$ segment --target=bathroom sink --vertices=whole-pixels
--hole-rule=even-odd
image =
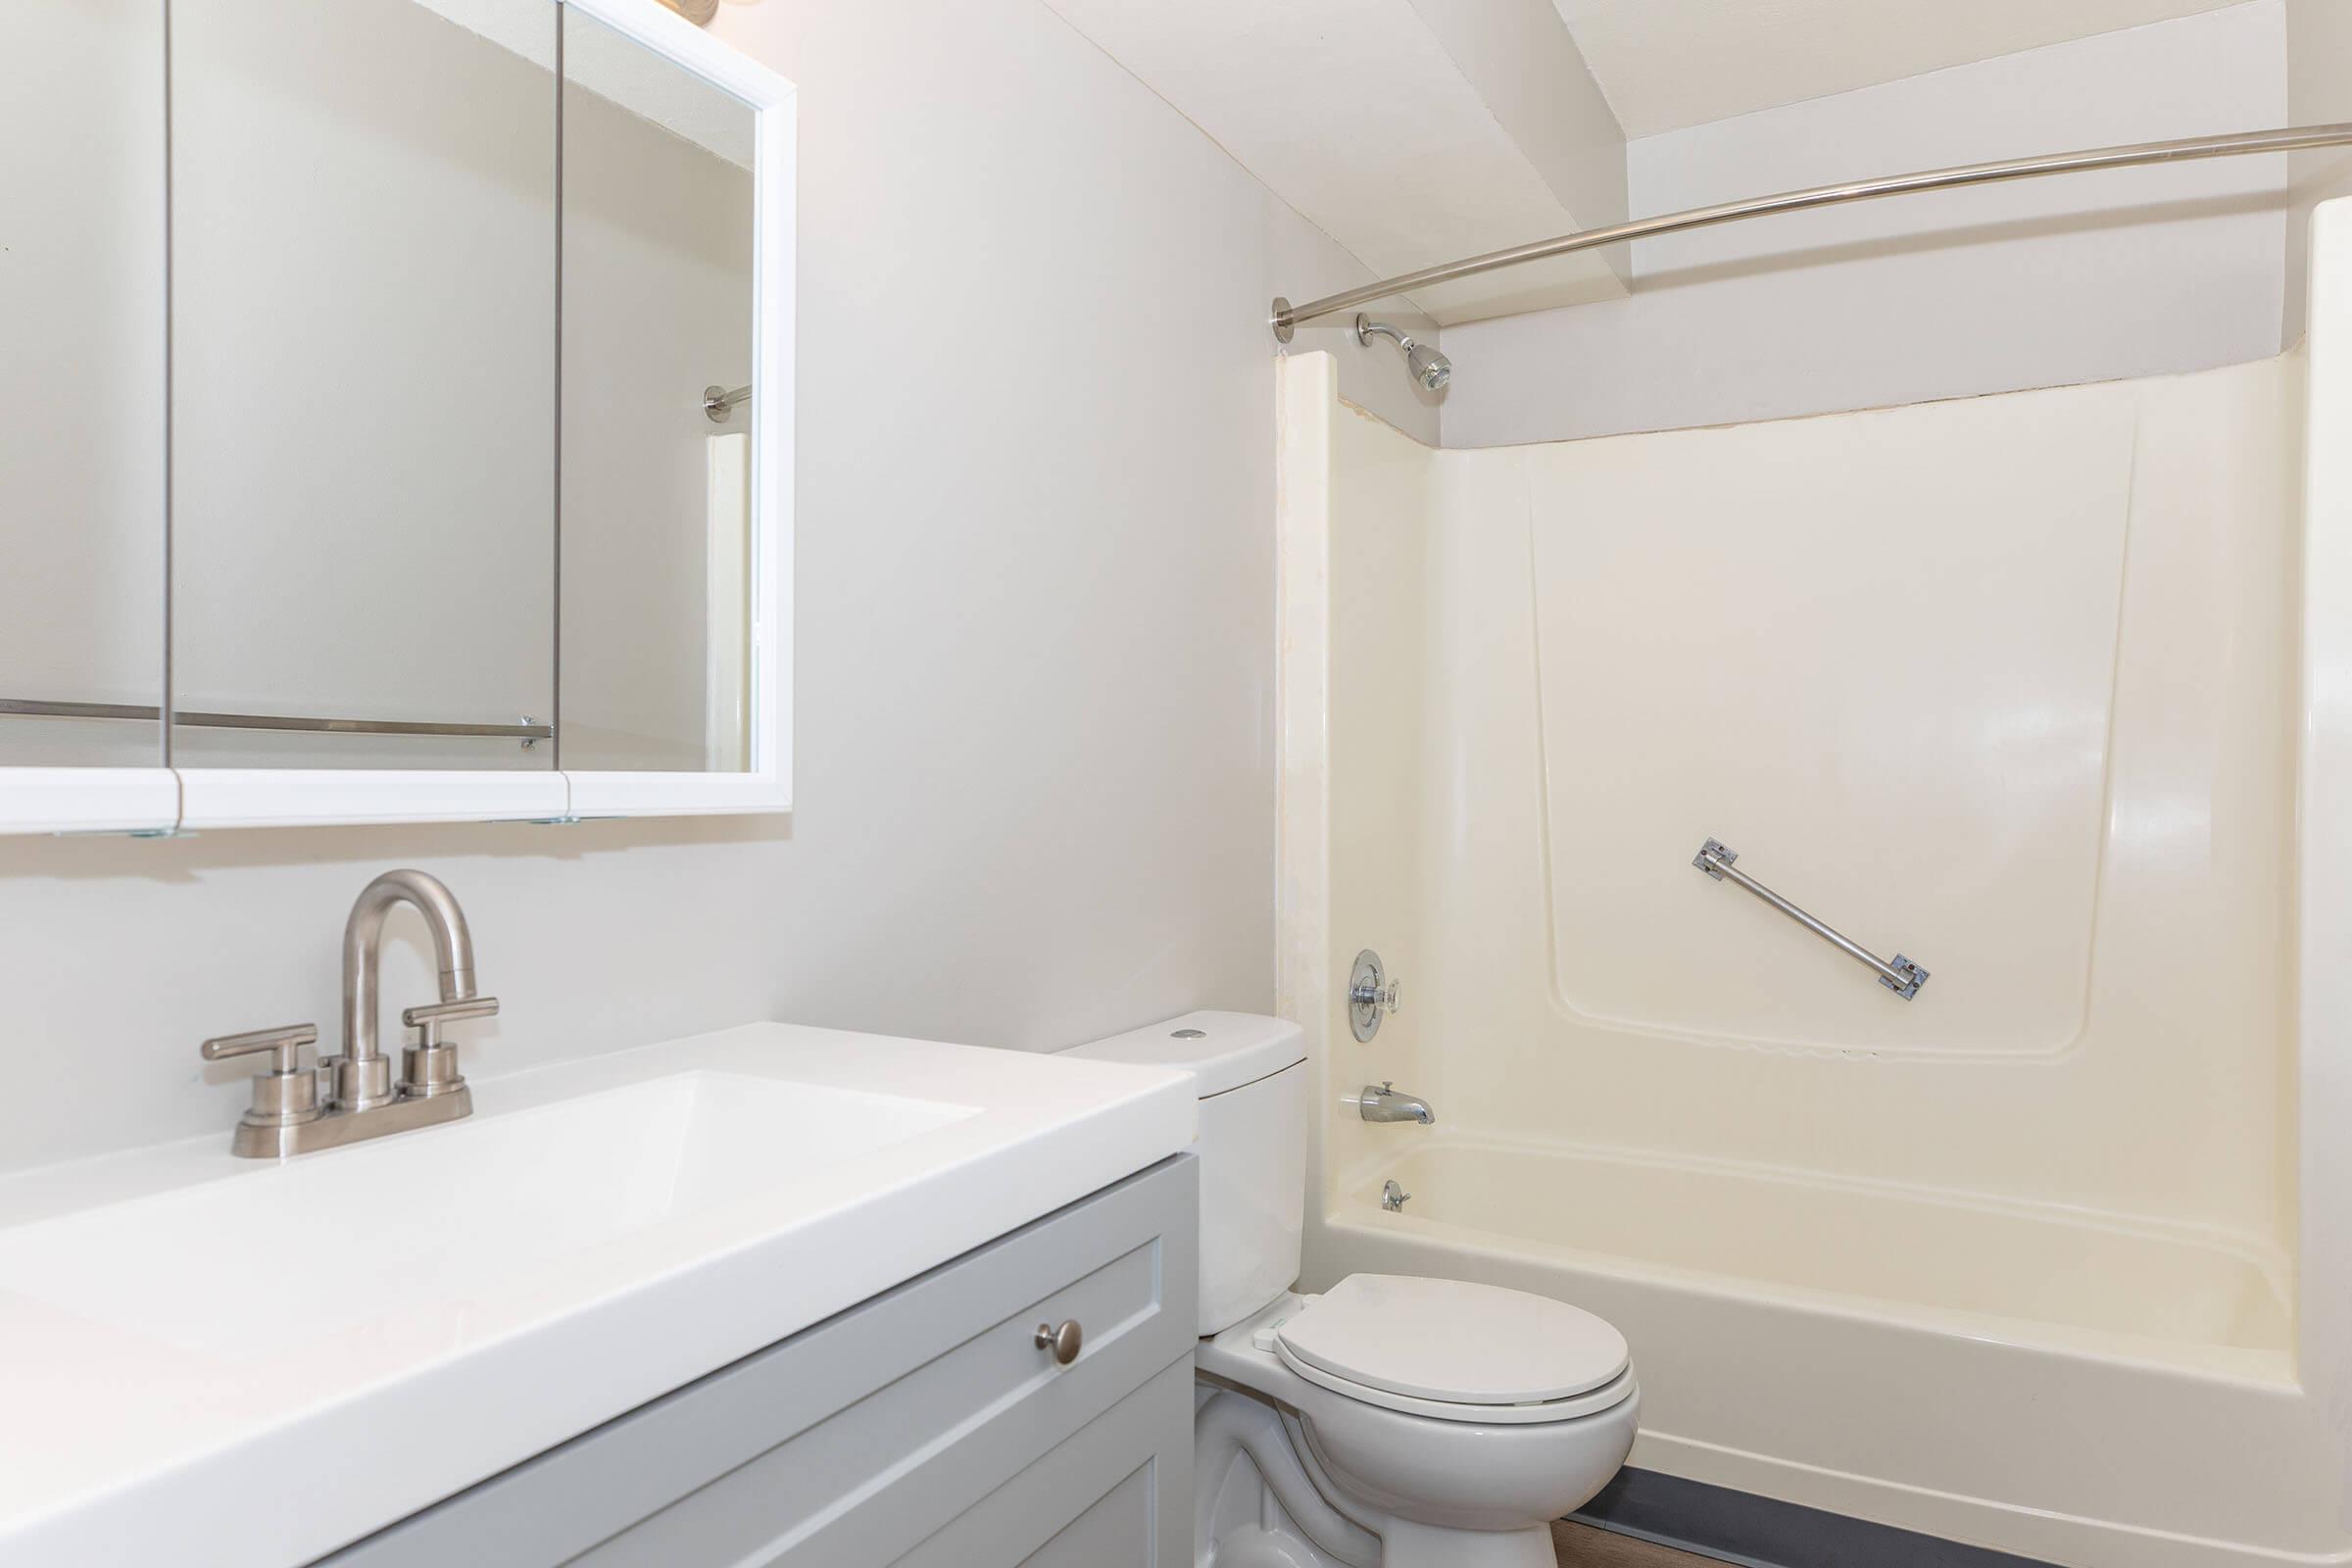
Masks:
[[[244,1180],[222,1180],[0,1233],[0,1287],[92,1323],[210,1355],[249,1361],[345,1331],[353,1320],[452,1310],[524,1287],[560,1260],[779,1185],[979,1113],[977,1107],[699,1069],[285,1163]],[[210,1280],[200,1293],[158,1292],[158,1280]]]
[[[0,1177],[0,1566],[170,1560],[177,1568],[294,1568],[1181,1151],[1193,1139],[1198,1107],[1189,1077],[1165,1069],[769,1024],[472,1081],[475,1114],[465,1120],[271,1163],[231,1157],[227,1124],[198,1140]]]

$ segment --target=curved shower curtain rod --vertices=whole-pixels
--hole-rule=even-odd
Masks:
[[[2287,152],[2352,144],[2352,123],[2329,124],[2126,145],[1950,168],[1817,187],[1693,209],[1581,231],[1432,267],[1295,306],[1282,296],[1273,299],[1270,324],[1278,341],[1290,343],[1297,325],[1407,292],[1505,268],[1638,239],[1767,216],[1903,194],[2040,176],[2215,158]]]

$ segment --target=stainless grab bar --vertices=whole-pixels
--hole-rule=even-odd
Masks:
[[[1913,998],[1929,978],[1929,971],[1898,953],[1890,962],[1880,958],[1876,955],[1734,866],[1739,856],[1711,837],[1705,841],[1691,864],[1719,882],[1727,878],[1875,971],[1880,983],[1906,1000]]]

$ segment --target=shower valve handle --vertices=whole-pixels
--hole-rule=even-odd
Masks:
[[[1389,975],[1377,953],[1366,948],[1357,955],[1349,972],[1346,994],[1347,1011],[1351,1032],[1358,1042],[1369,1042],[1377,1035],[1383,1016],[1398,1011],[1400,987]]]

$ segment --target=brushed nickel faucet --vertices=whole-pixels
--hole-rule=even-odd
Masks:
[[[1379,1086],[1366,1085],[1357,1095],[1343,1101],[1343,1104],[1355,1104],[1363,1121],[1384,1123],[1411,1121],[1426,1125],[1434,1124],[1434,1112],[1424,1100],[1394,1091],[1392,1083],[1384,1080]]]
[[[421,871],[399,869],[380,874],[362,891],[348,916],[343,939],[343,1053],[320,1063],[333,1071],[333,1101],[352,1110],[371,1110],[396,1099],[387,1059],[378,1047],[378,970],[382,925],[395,905],[408,902],[425,917],[438,959],[440,1005],[445,1008],[474,1000],[473,953],[467,922],[452,892],[437,879]],[[473,1012],[443,1013],[432,1018],[433,1049],[440,1049],[436,1025],[453,1016],[487,1015]],[[427,1008],[413,1008],[404,1014],[404,1022],[416,1027]]]
[[[248,1157],[281,1157],[465,1117],[471,1111],[470,1092],[458,1068],[456,1045],[441,1038],[444,1026],[463,1019],[496,1016],[500,1003],[476,994],[471,937],[462,908],[446,885],[420,870],[400,869],[379,875],[361,893],[348,917],[343,940],[344,1051],[305,1070],[298,1053],[318,1040],[316,1024],[294,1025],[206,1040],[200,1052],[210,1061],[262,1051],[273,1054],[272,1068],[254,1078],[252,1102],[232,1137],[232,1154]],[[416,906],[428,922],[439,967],[439,1002],[403,1009],[403,1023],[417,1033],[403,1052],[403,1075],[396,1085],[378,1042],[378,960],[383,922],[391,907],[404,902]]]

